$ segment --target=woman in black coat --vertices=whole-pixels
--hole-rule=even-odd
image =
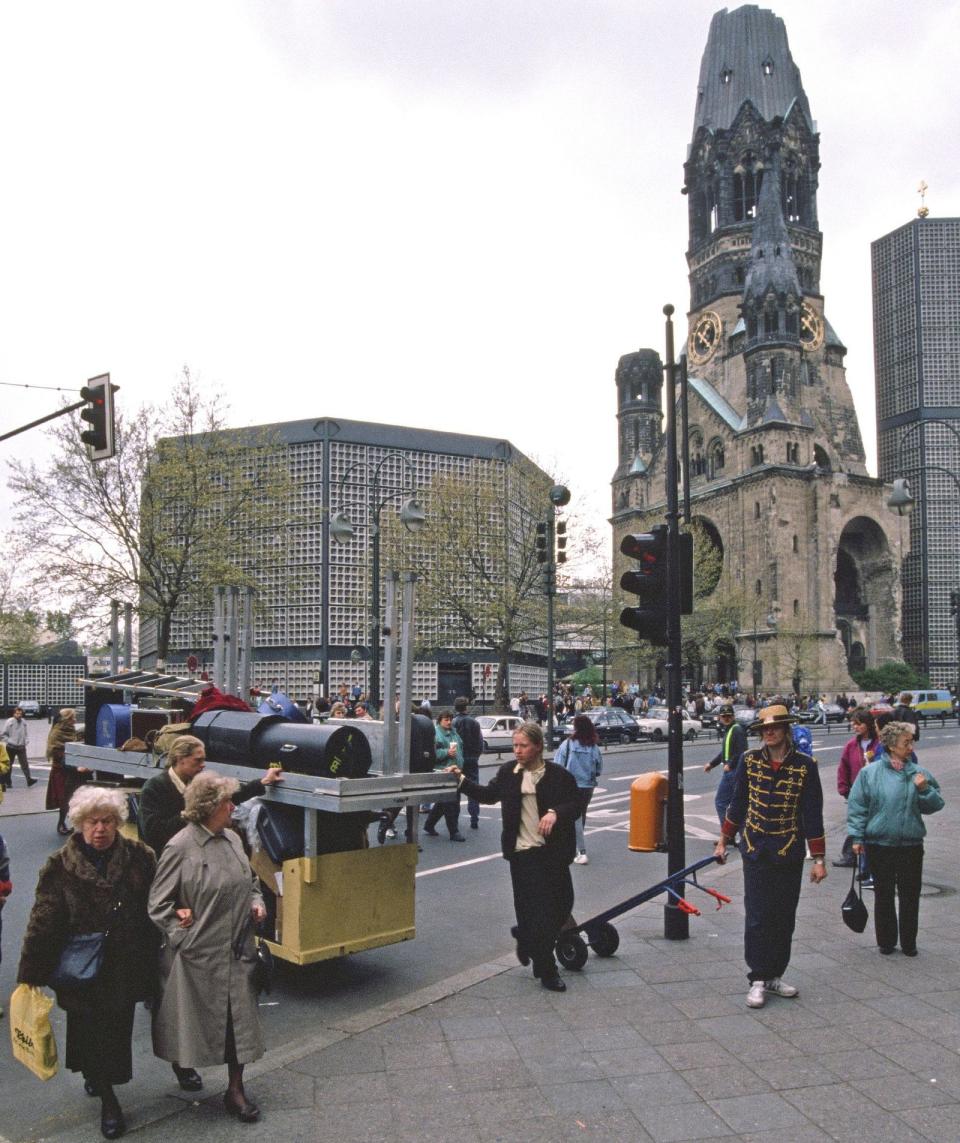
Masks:
[[[85,786],[74,793],[69,806],[69,822],[77,831],[43,866],[21,953],[17,982],[40,987],[49,984],[69,936],[108,931],[102,967],[96,981],[86,986],[57,988],[57,1002],[67,1012],[66,1068],[83,1073],[87,1094],[102,1098],[101,1130],[106,1139],[118,1138],[125,1130],[124,1118],[113,1088],[132,1079],[131,1042],[136,1001],[151,998],[156,990],[159,935],[147,917],[147,897],[157,863],[151,850],[140,842],[122,837],[118,829],[127,816],[127,799],[121,791]]]
[[[467,779],[456,765],[448,769],[460,779],[460,791],[483,804],[502,804],[502,855],[510,864],[517,924],[512,931],[517,943],[517,957],[523,965],[533,962],[533,973],[549,991],[565,992],[565,985],[559,976],[553,949],[562,927],[572,911],[574,896],[569,867],[575,855],[575,821],[579,813],[578,784],[567,770],[543,759],[544,739],[540,725],[527,721],[512,735],[516,762],[506,762],[486,786]]]

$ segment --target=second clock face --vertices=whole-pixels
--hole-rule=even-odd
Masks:
[[[800,339],[804,349],[815,350],[821,346],[824,336],[824,329],[823,320],[809,303],[805,301],[801,305],[800,320]]]
[[[703,364],[712,356],[719,344],[722,332],[722,321],[714,311],[708,311],[703,313],[697,318],[688,338],[688,352],[691,360],[697,364]]]

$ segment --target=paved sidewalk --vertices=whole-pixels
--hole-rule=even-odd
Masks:
[[[664,941],[662,898],[620,919],[620,951],[606,961],[592,955],[582,973],[566,973],[567,994],[548,994],[510,956],[450,978],[442,984],[340,1024],[320,1027],[312,1038],[273,1051],[248,1070],[248,1091],[262,1106],[263,1122],[246,1128],[225,1117],[219,1105],[225,1069],[204,1071],[210,1097],[197,1103],[173,1091],[152,1060],[135,1061],[136,1080],[123,1093],[132,1137],[143,1143],[234,1140],[441,1141],[512,1141],[584,1139],[659,1141],[710,1139],[777,1143],[950,1141],[960,1140],[960,914],[957,907],[956,843],[960,836],[960,766],[940,776],[948,807],[930,822],[918,958],[878,955],[871,930],[858,937],[842,926],[838,907],[850,881],[847,871],[833,868],[822,887],[804,883],[789,980],[801,988],[797,1000],[771,998],[761,1011],[745,1008],[747,984],[742,956],[742,882],[738,859],[703,871],[700,879],[734,897],[719,913],[708,896],[690,893],[704,916],[690,919],[690,941]],[[71,1097],[58,1118],[50,1118],[33,1138],[83,1143],[99,1139],[97,1105]],[[839,850],[841,806],[829,798],[830,854]],[[588,897],[589,866],[576,874],[581,903]],[[710,852],[704,843],[687,842],[689,861]]]

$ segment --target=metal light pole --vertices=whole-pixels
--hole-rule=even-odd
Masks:
[[[545,588],[547,599],[547,694],[548,701],[547,728],[547,739],[548,749],[553,750],[555,716],[554,699],[554,649],[555,637],[554,614],[554,600],[556,593],[557,554],[556,537],[556,510],[569,503],[571,496],[569,489],[562,485],[557,485],[550,488],[549,497],[551,506],[547,516],[547,549],[548,559],[545,575]]]
[[[388,452],[374,467],[365,461],[356,461],[345,470],[339,481],[339,498],[342,505],[344,485],[350,474],[359,469],[366,469],[369,474],[368,518],[372,527],[370,606],[370,658],[371,666],[368,695],[371,712],[380,713],[379,674],[381,625],[380,620],[380,523],[382,510],[389,501],[398,496],[407,496],[400,508],[399,517],[402,524],[412,533],[419,532],[425,521],[425,513],[418,501],[415,489],[415,472],[409,459],[399,452]],[[380,477],[384,465],[391,460],[398,460],[404,464],[410,487],[381,493]],[[341,507],[330,519],[330,534],[338,544],[347,544],[355,535],[354,526]],[[387,687],[393,686],[393,680],[387,680]]]
[[[668,304],[662,308],[665,316],[666,445],[667,597],[667,704],[669,713],[668,730],[668,802],[667,813],[668,875],[674,875],[685,867],[685,832],[683,798],[682,667],[680,561],[677,428],[676,424],[677,386],[677,367],[674,354],[673,306]],[[664,935],[666,939],[680,940],[689,938],[689,917],[671,897],[664,909]],[[683,897],[683,886],[678,884],[678,891]]]

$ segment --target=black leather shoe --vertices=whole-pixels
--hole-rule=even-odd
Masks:
[[[84,1079],[84,1089],[87,1096],[91,1097],[95,1097],[99,1096],[99,1091],[95,1083],[89,1079]]]
[[[244,1097],[241,1101],[235,1101],[228,1091],[224,1096],[223,1102],[226,1112],[235,1117],[242,1123],[254,1123],[259,1119],[260,1113],[258,1106],[248,1100]]]
[[[184,1091],[189,1092],[196,1092],[202,1090],[203,1086],[202,1076],[194,1069],[189,1067],[185,1068],[174,1066],[173,1068],[180,1088]]]
[[[117,1106],[109,1109],[103,1109],[101,1115],[101,1133],[107,1139],[117,1139],[125,1133],[126,1125],[121,1109]]]
[[[465,842],[466,838],[460,833],[458,832],[450,835],[450,842]]]
[[[879,950],[882,955],[891,955],[895,951],[894,946],[879,946]]]
[[[423,832],[428,836],[435,838],[439,836],[436,830],[432,828],[425,826]]]
[[[901,950],[904,955],[910,957],[916,957],[918,954],[918,949],[915,947],[910,948],[902,947]]]
[[[470,828],[475,830],[479,828],[478,820],[474,819],[470,823]]]
[[[557,973],[552,973],[541,976],[541,986],[546,989],[555,992],[566,992],[566,985]]]
[[[525,967],[530,964],[530,957],[522,947],[519,942],[519,932],[517,926],[513,926],[510,931],[512,936],[516,942],[516,955],[520,964]]]
[[[28,788],[37,783],[38,780],[33,778],[27,778],[27,784]]]

